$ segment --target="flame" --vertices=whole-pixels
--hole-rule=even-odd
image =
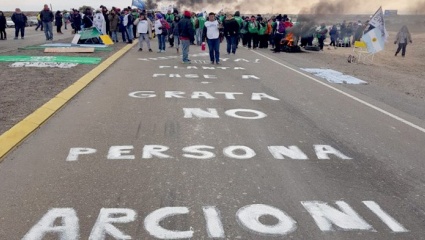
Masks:
[[[283,38],[281,44],[284,45],[291,47],[295,45],[294,44],[293,33],[289,32],[291,33],[288,33],[284,39]]]

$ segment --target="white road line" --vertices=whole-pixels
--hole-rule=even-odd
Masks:
[[[348,97],[373,109],[378,111],[392,118],[412,127],[424,133],[425,133],[425,128],[423,128],[419,126],[400,117],[393,114],[374,105],[367,102],[347,93],[319,80],[316,79],[302,72],[288,66],[269,57],[258,52],[253,50],[252,52],[253,52],[271,61],[288,69],[301,75],[318,83],[327,87]]]

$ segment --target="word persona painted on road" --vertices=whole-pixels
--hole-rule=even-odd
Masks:
[[[108,160],[132,160],[136,159],[136,154],[140,153],[140,156],[137,156],[138,159],[177,159],[181,158],[203,160],[212,159],[217,157],[217,155],[222,158],[224,157],[237,160],[245,160],[254,158],[257,154],[255,150],[247,146],[239,145],[234,145],[225,147],[219,152],[217,152],[216,147],[207,145],[193,145],[182,148],[181,153],[177,156],[170,155],[172,150],[171,151],[169,146],[161,145],[145,145],[141,148],[135,149],[134,145],[121,145],[117,146],[111,146],[107,152],[101,153],[101,155],[105,155]],[[268,146],[267,149],[269,153],[275,159],[282,160],[286,159],[299,160],[311,160],[313,156],[309,156],[297,146]],[[313,160],[329,160],[334,159],[345,160],[349,160],[353,159],[330,145],[313,145],[314,156]],[[76,147],[70,149],[66,161],[71,162],[79,161],[82,158],[87,159],[88,156],[92,156],[98,154],[98,150],[94,148],[84,147]]]
[[[227,212],[222,214],[217,206],[204,206],[199,209],[192,210],[188,207],[181,206],[165,207],[153,211],[147,214],[142,223],[138,223],[139,217],[136,210],[128,208],[105,208],[101,209],[88,237],[80,235],[80,227],[79,218],[75,209],[71,208],[52,208],[24,235],[23,240],[37,240],[42,239],[46,236],[54,236],[58,239],[75,240],[82,238],[94,240],[109,239],[141,239],[140,237],[123,231],[123,224],[131,224],[144,227],[145,233],[138,229],[139,234],[147,234],[157,239],[191,239],[218,238],[222,239],[227,238],[225,229],[229,229],[224,223],[222,216],[228,216]],[[232,214],[237,222],[232,224],[240,227],[241,231],[254,235],[253,239],[263,236],[282,237],[296,232],[299,225],[310,231],[320,231],[324,234],[340,231],[365,232],[378,232],[375,228],[355,211],[346,201],[336,201],[334,206],[326,202],[318,201],[301,201],[300,203],[305,210],[299,216],[309,215],[317,226],[313,229],[308,229],[309,226],[297,221],[281,209],[265,204],[255,204],[244,206]],[[402,234],[410,231],[383,209],[374,201],[362,201],[364,210],[368,210],[378,218],[383,223],[379,223],[394,234]],[[172,229],[164,227],[161,222],[170,222],[175,221],[175,216],[185,217],[189,223],[194,220],[193,214],[203,215],[205,229],[194,229],[190,226],[185,229]],[[276,224],[266,224],[259,220],[267,216],[274,218]],[[90,213],[79,213],[84,216]]]

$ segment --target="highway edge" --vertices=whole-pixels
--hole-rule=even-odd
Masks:
[[[0,136],[0,163],[4,160],[5,156],[14,149],[52,116],[81,91],[85,88],[109,67],[130,50],[136,43],[126,45],[89,72],[44,104],[1,135]]]

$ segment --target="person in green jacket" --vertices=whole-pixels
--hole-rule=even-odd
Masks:
[[[255,15],[251,16],[251,20],[248,24],[248,49],[251,49],[251,44],[254,50],[258,48],[259,40],[259,34],[258,36],[260,25],[259,27],[259,22],[257,21]]]
[[[200,46],[201,46],[202,42],[202,37],[205,24],[206,20],[201,12],[200,14],[198,14],[195,24],[195,28],[196,36],[195,35],[197,45]]]
[[[259,38],[259,48],[268,48],[266,47],[265,47],[267,43],[268,39],[267,34],[266,36],[267,28],[267,22],[262,19],[264,18],[260,18],[258,19],[259,23],[259,28],[258,32]]]
[[[139,15],[138,9],[134,8],[135,9],[132,9],[131,15],[132,15],[134,20],[139,19],[140,13]],[[137,38],[136,34],[137,32],[137,26],[133,24],[131,24],[133,28],[133,34],[134,38]]]
[[[242,35],[241,30],[243,25],[243,21],[244,21],[240,15],[240,12],[238,11],[236,11],[234,15],[234,18],[239,25],[239,32],[237,36],[237,44],[239,44],[240,40],[242,37]]]

